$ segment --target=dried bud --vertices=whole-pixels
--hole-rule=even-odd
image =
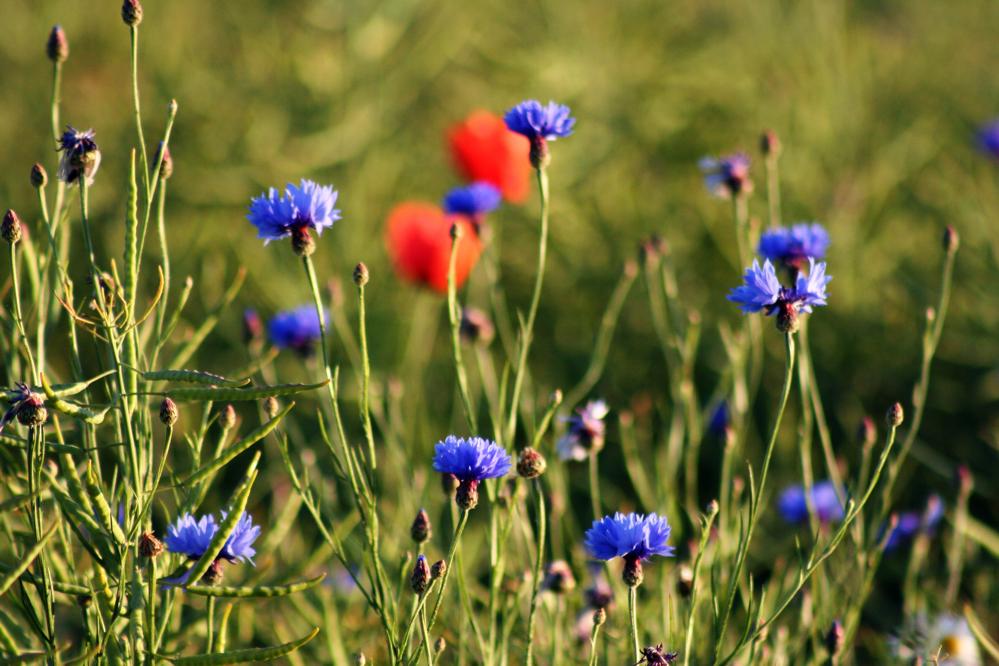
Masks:
[[[443,473],[441,476],[441,484],[443,493],[447,499],[453,498],[459,486],[459,481],[455,475],[448,473]]]
[[[268,396],[263,403],[264,414],[270,419],[274,419],[280,411],[280,405],[277,399],[273,396]]]
[[[13,245],[21,240],[22,234],[21,222],[19,217],[14,210],[8,209],[3,218],[0,228],[0,236],[8,243]]]
[[[61,26],[55,25],[51,31],[46,44],[46,53],[49,59],[55,63],[61,63],[67,60],[69,53],[69,47],[67,38]]]
[[[607,618],[607,612],[604,606],[596,609],[593,613],[593,622],[594,626],[602,626],[606,622]]]
[[[369,282],[369,272],[367,267],[363,262],[359,262],[355,267],[353,271],[353,280],[356,286],[363,287]]]
[[[865,447],[870,447],[876,442],[877,434],[875,423],[871,417],[865,416],[858,427],[857,434],[857,442]]]
[[[888,409],[886,415],[886,424],[892,428],[896,428],[901,425],[904,419],[904,413],[902,405],[898,402],[894,402]]]
[[[158,151],[156,157],[154,160],[154,164],[161,159],[160,166],[160,176],[163,180],[167,180],[172,176],[174,169],[174,164],[171,153],[168,146],[164,142],[160,141]]]
[[[525,447],[520,453],[516,466],[518,475],[526,479],[530,479],[537,478],[545,472],[546,466],[546,461],[543,455],[535,449],[531,447]]]
[[[469,510],[473,509],[477,506],[479,499],[479,494],[478,489],[479,481],[474,479],[461,480],[458,486],[455,497],[457,505],[464,510]]]
[[[677,587],[679,594],[685,598],[690,596],[693,589],[694,577],[692,568],[688,564],[684,564],[679,567],[678,572]]]
[[[460,335],[463,341],[467,343],[482,343],[485,347],[493,340],[495,331],[493,324],[486,313],[476,308],[466,307],[462,311],[459,329]]]
[[[161,403],[159,413],[159,418],[164,425],[171,427],[176,423],[179,417],[179,411],[177,406],[173,400],[166,396]]]
[[[447,569],[447,563],[443,560],[437,560],[431,567],[430,572],[432,580],[437,580],[443,577]]]
[[[834,620],[824,639],[826,648],[831,656],[835,657],[842,650],[845,635],[845,631],[843,625],[839,620]]]
[[[122,19],[126,25],[133,27],[137,26],[141,23],[143,15],[143,11],[141,3],[137,0],[124,0],[121,11]]]
[[[225,430],[231,430],[236,424],[237,417],[236,412],[232,404],[227,404],[220,413],[219,418],[219,425]]]
[[[643,582],[644,578],[643,565],[639,558],[632,556],[626,556],[624,559],[624,567],[622,577],[625,584],[629,587],[637,587]]]
[[[942,240],[942,244],[945,251],[949,254],[955,253],[959,246],[960,240],[959,235],[955,228],[951,225],[947,225],[945,228]]]
[[[573,573],[568,563],[563,560],[555,560],[546,566],[545,575],[542,584],[543,589],[549,590],[557,594],[564,594],[570,592],[576,588],[576,582]]]
[[[20,424],[29,427],[39,427],[45,424],[47,420],[48,413],[44,403],[44,398],[39,394],[32,392],[22,401],[17,409],[17,419]]]
[[[767,130],[761,135],[760,142],[760,149],[764,156],[769,157],[775,157],[779,156],[782,147],[778,135],[772,130]]]
[[[410,586],[413,592],[419,595],[424,594],[429,588],[431,577],[431,571],[424,555],[420,555],[417,559],[410,577]]]
[[[533,136],[530,140],[530,150],[529,157],[531,165],[536,169],[540,170],[545,168],[550,164],[551,158],[549,149],[545,138],[540,136]]]
[[[30,172],[30,182],[32,186],[37,189],[43,188],[47,185],[48,179],[47,173],[44,168],[40,163],[34,163]]]
[[[153,532],[145,532],[140,535],[138,546],[138,550],[141,557],[148,558],[154,558],[161,554],[164,550],[164,544],[157,538]]]
[[[439,637],[434,644],[434,651],[435,655],[439,656],[443,653],[446,648],[447,643],[443,637]]]
[[[429,516],[425,510],[421,508],[412,522],[410,533],[413,541],[418,544],[422,544],[428,541],[432,535],[432,526]]]
[[[309,226],[296,226],[292,231],[292,247],[295,254],[301,257],[307,257],[312,255],[315,251],[315,242],[310,233]]]

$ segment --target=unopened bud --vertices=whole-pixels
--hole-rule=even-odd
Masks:
[[[268,396],[263,403],[264,414],[270,419],[274,419],[280,411],[280,405],[277,399],[273,396]]]
[[[354,655],[354,662],[355,666],[365,666],[367,662],[366,658],[364,654],[359,652]]]
[[[174,164],[171,153],[168,146],[161,141],[158,150],[154,163],[160,160],[160,176],[163,180],[167,180],[172,176],[174,169]]]
[[[67,60],[69,53],[69,47],[66,35],[61,26],[57,25],[52,28],[46,44],[46,53],[49,59],[55,63],[61,63]]]
[[[771,157],[777,157],[780,153],[782,147],[778,135],[772,130],[767,130],[761,135],[760,142],[760,149],[764,156]]]
[[[546,466],[546,461],[543,455],[535,449],[531,447],[525,447],[520,453],[517,463],[517,472],[522,478],[529,479],[537,478],[545,472]]]
[[[870,447],[876,442],[877,434],[875,423],[871,417],[865,416],[858,427],[857,434],[857,442],[865,447]]]
[[[363,262],[359,262],[355,267],[353,271],[353,280],[356,286],[361,287],[365,286],[369,281],[369,272],[367,267]]]
[[[417,559],[410,577],[410,587],[414,593],[421,595],[428,590],[431,579],[431,571],[424,555],[420,555]]]
[[[607,612],[604,607],[600,607],[595,610],[592,617],[594,626],[602,626],[606,622],[607,618]]]
[[[888,409],[886,413],[886,424],[892,428],[896,428],[901,425],[904,419],[904,413],[902,405],[898,402],[894,402]]]
[[[707,517],[712,518],[718,514],[720,509],[719,503],[717,499],[712,499],[706,506],[705,513]]]
[[[688,564],[684,564],[679,567],[678,571],[677,588],[681,596],[688,597],[691,595],[693,589],[694,577],[692,568]]]
[[[439,637],[434,644],[434,651],[435,655],[439,656],[443,653],[446,648],[447,644],[443,637]]]
[[[552,393],[550,397],[550,404],[555,407],[559,406],[563,401],[564,395],[561,389],[555,389]]]
[[[824,642],[830,656],[837,656],[842,649],[845,635],[845,630],[842,624],[839,620],[835,620],[826,634]]]
[[[429,516],[425,510],[421,508],[412,522],[410,533],[413,541],[418,544],[422,544],[428,541],[432,535],[432,526]]]
[[[146,558],[154,558],[161,554],[164,550],[164,544],[157,538],[153,532],[145,532],[140,535],[138,549],[140,556]]]
[[[122,19],[126,25],[133,27],[137,26],[141,23],[143,15],[143,11],[141,3],[137,0],[124,0],[121,10]]]
[[[455,475],[448,473],[443,473],[441,476],[441,483],[442,491],[446,498],[450,499],[454,496],[459,486],[459,481]]]
[[[461,227],[458,223],[453,223],[450,225],[449,234],[451,239],[456,240],[460,239],[463,235],[463,231]]]
[[[3,240],[12,245],[20,241],[22,236],[21,220],[14,210],[8,209],[3,218],[0,228],[0,236]]]
[[[39,189],[46,186],[48,181],[47,173],[44,168],[40,163],[34,163],[30,172],[30,182],[33,188]]]
[[[235,426],[237,418],[236,412],[232,404],[227,404],[223,409],[219,417],[219,425],[225,430],[230,430]]]
[[[473,344],[480,343],[487,345],[491,342],[494,336],[495,330],[492,322],[486,313],[476,308],[470,307],[465,307],[462,312],[459,329],[460,335],[463,341]]]
[[[169,427],[174,425],[177,421],[179,417],[179,411],[175,402],[168,397],[165,397],[160,404],[159,417],[163,424]]]
[[[430,571],[432,580],[436,580],[442,578],[447,570],[447,563],[443,560],[437,560],[431,567]]]
[[[959,235],[955,228],[951,225],[946,225],[942,239],[942,244],[945,251],[949,254],[954,252],[958,249],[960,241]]]
[[[466,511],[473,509],[477,506],[479,499],[479,494],[478,489],[479,481],[474,479],[461,480],[458,486],[455,497],[458,507]]]

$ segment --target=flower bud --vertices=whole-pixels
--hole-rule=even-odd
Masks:
[[[268,396],[263,403],[264,414],[270,419],[274,419],[280,411],[280,405],[275,396]]]
[[[158,152],[154,160],[154,164],[158,162],[161,158],[160,167],[160,176],[163,180],[167,180],[172,176],[174,169],[174,164],[171,153],[168,146],[161,141],[159,144]]]
[[[439,637],[434,644],[434,651],[435,655],[439,656],[443,653],[446,648],[447,643],[443,637]]]
[[[546,466],[546,461],[543,455],[535,449],[531,447],[525,447],[520,453],[517,463],[517,472],[522,478],[529,479],[537,478],[545,472]]]
[[[550,405],[557,407],[563,402],[564,396],[562,390],[557,388],[551,393],[550,400]]]
[[[457,240],[461,238],[463,233],[462,229],[460,225],[456,223],[451,223],[449,231],[449,235],[452,240]]]
[[[140,535],[138,546],[138,550],[141,557],[148,558],[154,558],[161,554],[164,550],[164,544],[157,538],[153,532],[145,532]]]
[[[865,416],[858,427],[857,436],[857,442],[865,447],[870,447],[876,442],[877,434],[875,423],[871,417]]]
[[[947,225],[945,228],[942,240],[942,244],[945,251],[949,254],[955,253],[959,246],[960,240],[959,235],[955,228],[951,225]]]
[[[418,544],[422,544],[428,541],[432,535],[432,526],[429,516],[425,510],[421,508],[412,522],[410,533],[413,541]]]
[[[761,135],[760,142],[760,149],[764,156],[769,157],[778,157],[782,148],[778,135],[772,130],[767,130]]]
[[[353,271],[353,280],[356,286],[363,287],[369,282],[369,272],[367,267],[363,262],[359,262],[355,267]]]
[[[719,503],[717,499],[713,499],[705,506],[705,513],[707,517],[712,518],[718,514],[720,509]]]
[[[685,598],[690,596],[693,590],[694,577],[692,568],[687,564],[682,564],[678,570],[677,589],[681,596]]]
[[[842,650],[845,634],[845,630],[842,624],[839,620],[835,620],[826,634],[824,640],[826,648],[831,656],[834,657]]]
[[[607,618],[607,612],[604,606],[596,609],[593,613],[593,622],[594,626],[602,626],[606,622]]]
[[[177,406],[173,400],[166,396],[161,403],[159,413],[159,418],[164,425],[171,427],[176,423],[179,417],[179,411]]]
[[[44,168],[40,163],[34,163],[30,172],[30,182],[33,188],[38,189],[45,187],[48,181],[47,173]]]
[[[252,344],[260,342],[263,338],[264,332],[264,325],[257,311],[251,308],[244,309],[242,321],[243,339],[246,344]]]
[[[69,53],[69,47],[66,35],[61,26],[55,25],[51,31],[46,44],[46,53],[49,59],[54,63],[61,63],[67,60]]]
[[[315,251],[315,242],[310,233],[309,226],[296,226],[292,231],[292,247],[295,254],[301,257],[307,257],[312,255]]]
[[[14,210],[8,209],[3,218],[0,228],[0,236],[3,240],[12,245],[20,241],[22,236],[21,220]]]
[[[424,555],[420,555],[417,559],[410,577],[410,586],[413,592],[419,595],[423,594],[428,590],[431,579],[431,571]]]
[[[31,392],[20,404],[17,410],[17,419],[20,424],[29,427],[41,427],[47,420],[48,413],[44,403],[44,399],[41,395]]]
[[[904,413],[902,405],[898,402],[894,402],[888,409],[886,415],[886,424],[892,428],[896,428],[901,425],[904,419]]]
[[[121,17],[125,24],[131,27],[136,27],[141,23],[143,15],[143,10],[139,0],[124,0],[121,10]]]
[[[447,570],[447,563],[443,560],[437,560],[431,567],[430,571],[432,580],[436,580],[442,578]]]
[[[92,595],[88,594],[84,594],[77,597],[77,602],[80,608],[85,610],[89,608],[92,604],[93,599]]]
[[[643,565],[639,558],[632,556],[626,556],[624,559],[624,568],[622,576],[624,583],[629,587],[637,587],[643,582],[644,578]]]
[[[236,412],[232,404],[227,404],[223,409],[219,417],[219,425],[225,430],[230,430],[235,426],[237,418]]]
[[[453,498],[459,486],[459,481],[455,475],[448,473],[443,473],[441,476],[441,484],[443,493],[447,499]]]
[[[576,582],[573,573],[568,563],[563,560],[555,560],[547,565],[544,578],[542,584],[542,588],[553,592],[557,594],[564,594],[570,592],[576,588]]]
[[[467,307],[462,309],[459,331],[462,340],[468,343],[473,344],[481,342],[484,346],[488,346],[493,339],[495,331],[493,324],[486,313],[476,308]]]
[[[355,666],[365,666],[367,662],[365,655],[361,652],[357,652],[354,657],[354,662]]]
[[[479,499],[479,494],[478,489],[479,481],[475,479],[461,480],[458,486],[455,497],[457,505],[464,510],[469,510],[473,509],[477,506]]]

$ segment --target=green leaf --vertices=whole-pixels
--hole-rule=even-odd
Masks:
[[[285,585],[271,586],[214,586],[188,585],[184,590],[190,593],[203,596],[231,598],[262,598],[279,597],[305,591],[318,585],[327,577],[324,573],[316,577],[305,581]]]
[[[188,387],[169,390],[164,392],[151,394],[169,397],[175,401],[208,401],[221,402],[254,401],[272,397],[291,395],[320,388],[327,384],[329,380],[312,384],[287,384],[268,386],[241,388]]]
[[[213,373],[196,370],[158,370],[154,371],[141,372],[142,376],[146,381],[170,381],[192,383],[218,387],[224,387],[235,388],[247,386],[251,383],[251,378],[232,380]]]
[[[28,550],[21,558],[17,565],[0,578],[0,596],[6,593],[13,584],[30,566],[43,549],[48,541],[55,532],[58,522],[53,522],[37,543]]]
[[[319,628],[315,627],[309,634],[300,639],[272,647],[236,650],[219,654],[204,654],[185,657],[172,657],[164,655],[156,655],[158,657],[183,666],[193,666],[258,662],[274,660],[289,654],[300,648],[312,640],[319,632]]]

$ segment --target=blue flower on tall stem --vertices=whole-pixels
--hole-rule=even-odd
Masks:
[[[641,583],[643,575],[641,562],[655,556],[671,557],[674,553],[674,548],[668,544],[671,528],[665,516],[659,516],[654,513],[645,515],[633,513],[625,514],[618,512],[611,516],[606,516],[598,520],[594,520],[591,527],[585,534],[584,543],[587,550],[594,558],[606,561],[620,557],[625,561],[624,582],[633,588]]]
[[[272,344],[281,349],[291,349],[305,356],[310,354],[321,337],[321,329],[318,313],[313,305],[302,305],[292,310],[281,312],[275,315],[268,324],[268,333]]]
[[[92,183],[101,163],[101,153],[94,139],[95,133],[92,128],[81,132],[70,125],[59,139],[59,151],[62,153],[57,174],[59,179],[68,184],[77,184],[82,176],[89,187]]]
[[[976,138],[979,149],[994,159],[999,160],[999,117],[981,127],[978,132]]]
[[[775,263],[780,263],[796,271],[800,270],[808,259],[823,259],[830,243],[829,234],[820,223],[799,223],[789,227],[781,227],[765,231],[761,236],[758,247],[759,254]]]
[[[500,191],[490,183],[479,181],[466,186],[457,187],[448,192],[443,199],[443,208],[446,214],[463,215],[475,221],[498,208],[502,199]]]
[[[503,117],[508,129],[529,138],[531,164],[536,168],[544,168],[551,159],[546,142],[570,136],[576,121],[572,116],[569,107],[551,101],[545,106],[536,100],[526,100],[508,110]]]
[[[743,312],[750,313],[764,311],[767,316],[777,314],[777,325],[781,331],[792,333],[798,329],[798,313],[811,313],[814,306],[826,305],[827,297],[826,286],[832,278],[826,275],[826,264],[809,259],[809,269],[807,275],[799,273],[794,286],[789,288],[782,286],[769,259],[761,266],[755,258],[753,264],[744,274],[744,284],[731,290],[727,299],[738,304]]]
[[[462,509],[469,510],[478,504],[478,486],[481,481],[491,478],[498,478],[507,475],[512,467],[513,459],[503,448],[494,442],[480,437],[460,438],[450,434],[435,446],[433,469],[439,473],[452,475],[458,479],[459,485],[456,494],[456,502]]]
[[[825,524],[841,520],[844,515],[844,508],[839,498],[835,485],[830,481],[822,481],[813,485],[806,499],[806,493],[804,487],[800,485],[790,486],[781,493],[778,499],[778,510],[785,521],[791,524],[798,525],[808,522],[810,503],[820,523]]]
[[[219,528],[214,516],[209,514],[197,519],[190,513],[185,513],[173,524],[168,527],[165,543],[170,552],[188,556],[188,560],[197,560],[207,551]],[[204,577],[207,582],[216,583],[220,581],[222,575],[221,562],[237,563],[247,561],[253,564],[253,558],[256,553],[253,544],[260,534],[261,528],[253,524],[252,517],[244,511],[238,521],[235,528],[226,541],[221,550]],[[186,583],[186,573],[174,579],[165,579],[169,582]],[[222,520],[226,520],[227,512],[222,511]]]
[[[314,250],[314,244],[309,231],[313,229],[320,234],[341,218],[340,211],[334,207],[339,193],[331,186],[322,186],[310,180],[302,179],[299,185],[288,184],[283,193],[273,188],[252,200],[247,218],[258,229],[258,237],[264,240],[265,244],[291,236],[294,251],[301,256],[309,256]]]
[[[730,198],[749,193],[753,190],[753,184],[749,177],[750,159],[745,153],[735,153],[721,158],[707,157],[700,159],[699,166],[704,176],[705,185],[709,192],[720,198]]]

